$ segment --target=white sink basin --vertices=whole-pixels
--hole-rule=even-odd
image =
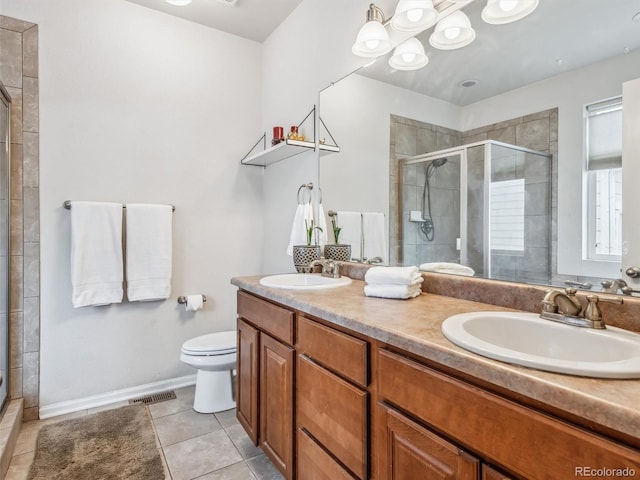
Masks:
[[[536,313],[504,312],[476,312],[456,315],[447,318],[442,325],[442,331],[446,338],[458,346],[478,354],[501,361],[553,372],[600,378],[640,378],[640,334],[612,327],[601,330],[566,325],[542,319]]]
[[[343,276],[337,279],[325,277],[320,274],[290,273],[292,274],[285,274],[273,275],[261,278],[259,283],[264,286],[283,289],[308,290],[313,290],[330,289],[352,284],[351,278]]]

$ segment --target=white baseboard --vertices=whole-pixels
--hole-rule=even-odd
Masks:
[[[39,418],[43,419],[97,407],[165,391],[184,387],[194,385],[196,381],[196,374],[184,376],[137,386],[82,398],[47,405],[39,407]]]

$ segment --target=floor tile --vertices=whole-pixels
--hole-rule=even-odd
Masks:
[[[245,462],[240,462],[235,464],[234,464],[216,471],[197,478],[197,480],[256,480],[256,478],[248,467]]]
[[[155,426],[160,442],[163,447],[218,430],[222,429],[220,424],[213,414],[201,414],[192,410],[188,410],[170,415],[154,419]]]
[[[190,480],[233,464],[242,461],[242,457],[223,429],[165,447],[164,446],[165,457],[173,480]]]
[[[92,408],[88,409],[87,413],[90,414],[96,413],[126,406],[130,405],[128,401],[124,400],[125,401],[121,401],[110,404]]]
[[[234,408],[232,409],[215,413],[215,415],[218,420],[225,429],[228,427],[239,424],[236,415],[236,409]]]
[[[32,463],[35,455],[34,451],[30,452],[13,456],[8,471],[6,475],[5,480],[26,480]]]
[[[175,390],[176,399],[161,402],[149,405],[149,410],[153,418],[157,418],[173,414],[179,412],[193,409],[193,404],[195,392],[195,386],[190,386]]]
[[[258,480],[284,480],[284,478],[267,457],[264,454],[247,460],[245,461]]]
[[[253,458],[264,453],[259,447],[256,447],[246,433],[243,427],[239,424],[226,428],[227,434],[240,452],[244,459]]]
[[[34,426],[28,427],[23,426],[19,434],[13,454],[14,455],[19,455],[24,453],[31,452],[35,450],[39,429]]]

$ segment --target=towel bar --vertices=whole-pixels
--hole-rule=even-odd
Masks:
[[[67,200],[63,202],[63,207],[68,210],[72,209],[71,208],[71,201],[69,200]],[[175,206],[173,205],[171,205],[172,209],[172,211],[175,211]],[[123,205],[123,208],[126,208],[126,205]]]
[[[177,302],[180,304],[185,304],[187,303],[187,299],[186,296],[180,296],[177,298]],[[203,293],[202,296],[203,302],[206,302],[207,300],[205,295]]]

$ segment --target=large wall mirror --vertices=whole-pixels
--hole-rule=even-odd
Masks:
[[[601,282],[622,277],[625,247],[621,224],[623,201],[621,185],[625,170],[621,151],[622,85],[640,76],[640,5],[636,0],[609,2],[598,0],[542,0],[532,15],[509,25],[488,25],[479,18],[486,1],[476,0],[463,8],[477,33],[474,43],[458,50],[437,50],[429,45],[430,30],[417,35],[429,58],[429,64],[417,71],[394,71],[388,64],[389,54],[334,83],[320,93],[320,115],[340,146],[341,152],[320,158],[320,176],[324,210],[337,212],[336,222],[340,225],[340,212],[382,212],[385,217],[385,252],[358,252],[357,258],[380,256],[390,265],[461,264],[460,273],[512,281],[601,289]],[[638,222],[632,206],[625,205],[624,222]],[[376,2],[386,12],[392,13],[396,2]]]

